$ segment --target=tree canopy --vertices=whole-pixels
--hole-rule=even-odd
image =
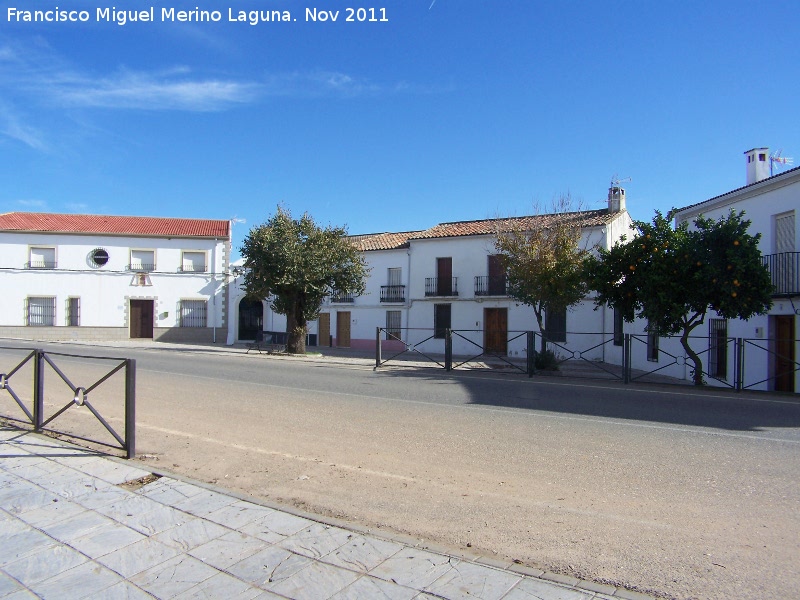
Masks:
[[[502,258],[507,280],[507,291],[510,296],[532,307],[540,330],[543,334],[542,351],[546,346],[547,333],[544,318],[547,311],[563,310],[580,302],[586,296],[587,288],[582,266],[589,250],[580,246],[586,214],[573,210],[573,199],[566,194],[555,198],[550,212],[520,221],[506,220],[501,221],[496,235],[495,248]]]
[[[244,241],[241,251],[244,261],[244,287],[249,298],[270,300],[273,311],[287,316],[288,353],[305,353],[306,322],[317,318],[324,299],[335,291],[358,295],[364,293],[368,270],[364,258],[355,246],[348,240],[346,228],[329,226],[321,228],[307,212],[300,219],[294,219],[288,210],[279,205],[274,215],[262,225],[252,228]]]
[[[599,255],[587,258],[585,269],[590,288],[598,292],[594,300],[598,306],[606,304],[622,312],[623,318],[629,322],[639,317],[647,320],[649,330],[660,335],[681,334],[681,344],[694,366],[694,382],[699,385],[703,383],[702,359],[691,347],[688,339],[691,332],[703,323],[709,310],[726,319],[737,318],[746,319],[770,310],[772,285],[769,272],[762,262],[758,242],[761,234],[750,235],[747,231],[751,221],[743,219],[744,213],[731,211],[728,216],[715,220],[698,217],[691,229],[687,222],[673,228],[670,219],[657,212],[651,223],[636,221],[631,226],[638,234],[629,241],[624,237],[609,250],[599,249]]]

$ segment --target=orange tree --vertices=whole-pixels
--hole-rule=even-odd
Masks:
[[[758,242],[761,236],[746,233],[751,221],[743,219],[744,213],[731,211],[728,216],[715,220],[699,217],[691,230],[686,222],[673,229],[670,217],[657,212],[651,223],[636,221],[631,227],[638,233],[629,241],[624,237],[609,250],[600,249],[597,256],[591,256],[583,263],[589,288],[596,290],[595,302],[597,306],[606,304],[622,312],[623,317],[628,323],[639,317],[647,320],[649,330],[660,335],[680,335],[681,345],[694,366],[692,375],[695,385],[704,384],[702,358],[689,346],[689,337],[692,331],[704,322],[709,309],[725,319],[735,318],[746,319],[770,310],[772,285],[769,272],[762,262]]]
[[[338,227],[319,227],[307,212],[299,219],[293,219],[289,211],[278,205],[276,213],[265,223],[252,229],[245,239],[241,251],[244,261],[244,287],[249,297],[258,299],[269,298],[273,311],[287,316],[287,352],[304,354],[307,321],[317,318],[324,298],[334,291],[363,295],[368,270],[363,256],[347,238],[346,229]]]

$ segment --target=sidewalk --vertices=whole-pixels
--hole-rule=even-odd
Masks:
[[[6,600],[41,597],[63,600],[85,598],[168,599],[209,598],[341,600],[383,598],[398,600],[425,599],[582,600],[647,599],[645,595],[510,565],[469,560],[413,547],[404,540],[383,538],[320,522],[308,514],[302,516],[235,496],[219,488],[152,473],[122,461],[9,426],[0,426],[0,598]]]

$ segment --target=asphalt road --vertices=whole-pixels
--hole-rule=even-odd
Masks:
[[[595,382],[420,370],[373,371],[369,365],[338,365],[253,355],[56,346],[52,349],[137,358],[137,450],[140,461],[249,494],[370,526],[585,578],[677,598],[800,598],[800,405],[794,397],[702,391],[681,387],[644,388]],[[120,391],[109,381],[107,402],[98,394],[91,399],[113,423],[120,423],[121,407],[111,399]],[[84,411],[69,409],[59,421],[81,433],[99,425]],[[58,364],[74,378],[101,372],[80,359],[61,358]],[[54,412],[65,403],[63,392],[47,391],[47,410]],[[9,398],[0,396],[0,415],[16,409]],[[0,350],[0,371],[10,358]]]

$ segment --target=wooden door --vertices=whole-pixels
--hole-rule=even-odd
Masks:
[[[795,370],[797,366],[795,362],[795,320],[794,315],[779,315],[774,317],[775,321],[776,343],[775,374],[775,391],[795,392]]]
[[[508,336],[507,323],[507,308],[484,308],[484,352],[503,355],[507,354],[507,340]]]
[[[351,313],[349,312],[337,312],[337,338],[336,343],[337,347],[350,347],[350,323]]]
[[[130,338],[140,338],[153,339],[154,317],[154,300],[137,300],[131,299],[129,312],[130,318]]]
[[[445,257],[443,258],[437,258],[437,296],[452,296],[452,257]]]
[[[320,346],[327,346],[331,345],[330,336],[330,313],[320,313],[318,321],[318,333],[319,337],[318,344]]]

